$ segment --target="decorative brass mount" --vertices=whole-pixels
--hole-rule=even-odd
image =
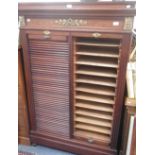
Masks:
[[[19,27],[24,26],[25,26],[25,17],[23,16],[19,16]]]
[[[131,17],[126,17],[124,23],[124,30],[132,30],[133,24],[133,18]]]
[[[87,20],[77,19],[67,18],[69,19],[59,19],[55,20],[55,23],[60,25],[63,26],[80,26],[87,25]]]

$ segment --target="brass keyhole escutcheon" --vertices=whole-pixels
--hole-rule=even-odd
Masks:
[[[44,33],[42,34],[46,35],[50,35],[51,32],[47,30],[42,32]]]
[[[102,34],[100,33],[93,33],[92,36],[96,38],[98,38],[102,36]]]

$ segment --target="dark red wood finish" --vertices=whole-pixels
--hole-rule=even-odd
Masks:
[[[52,41],[49,39],[45,39],[40,36],[40,31],[26,31],[27,38],[26,42],[28,47],[28,52],[25,52],[27,57],[29,57],[29,64],[31,65],[30,69],[31,75],[31,83],[30,87],[32,87],[31,92],[33,96],[33,101],[31,101],[31,106],[32,104],[35,110],[35,114],[33,111],[35,122],[36,130],[42,131],[49,131],[49,132],[66,136],[69,135],[69,80],[68,76],[69,76],[69,46],[68,41]],[[30,106],[30,110],[32,110],[31,108]],[[52,116],[52,120],[51,117],[49,117]]]
[[[27,40],[27,36],[25,32],[26,31],[21,30],[20,33],[20,42],[22,46],[23,51],[24,65],[25,76],[26,84],[26,89],[28,101],[29,114],[30,118],[30,129],[34,130],[36,129],[35,114],[35,108],[33,103],[32,92],[32,82],[31,73],[30,68],[31,70],[30,63],[30,58],[28,52],[29,51],[28,48]]]
[[[69,67],[70,73],[73,73],[73,51],[72,53],[73,49],[72,42],[73,42],[73,38],[71,36],[71,31],[69,35],[70,36],[69,39],[70,46],[69,55],[69,61],[70,59]],[[73,114],[74,116],[73,109],[73,104],[70,104],[70,137],[73,138]],[[74,89],[73,88],[73,74],[70,74],[70,94],[72,94]],[[73,95],[70,95],[70,103],[73,103]]]
[[[114,118],[113,123],[112,142],[111,145],[112,148],[116,148],[117,147],[118,137],[120,123],[122,110],[123,103],[123,99],[125,88],[126,71],[126,66],[128,61],[128,57],[130,48],[131,40],[131,36],[130,34],[128,35],[124,35],[123,39],[122,40],[122,45],[120,61],[119,76],[117,82],[118,87],[117,88],[116,102],[115,107],[115,111],[113,117]]]
[[[30,117],[31,141],[34,143],[50,146],[60,149],[83,155],[87,154],[94,155],[115,155],[117,152],[117,147],[119,127],[123,102],[124,89],[125,85],[125,77],[126,67],[130,45],[131,35],[131,30],[121,29],[113,29],[112,27],[108,29],[97,29],[93,26],[97,23],[88,28],[75,26],[71,26],[67,27],[63,26],[59,27],[48,25],[44,25],[43,21],[41,24],[31,25],[25,20],[26,25],[21,27],[21,42],[24,52],[25,73],[26,79],[26,90],[28,95],[29,113]],[[112,137],[110,146],[106,145],[102,145],[90,144],[81,140],[73,139],[72,133],[73,131],[73,99],[72,95],[73,91],[73,71],[72,67],[73,63],[72,34],[76,32],[80,35],[90,35],[95,32],[101,33],[106,36],[106,35],[110,35],[114,37],[119,34],[122,38],[121,54],[120,61],[119,72],[117,82],[117,92],[114,110],[113,119]],[[49,120],[43,125],[40,127],[44,127],[48,124],[52,129],[48,128],[46,132],[44,128],[40,128],[38,122],[38,114],[42,114],[36,108],[39,101],[35,101],[35,94],[38,90],[37,86],[34,86],[33,71],[33,61],[39,64],[39,58],[38,60],[32,59],[33,55],[30,54],[32,49],[29,43],[34,39],[38,41],[44,39],[37,33],[41,33],[45,30],[51,31],[51,34],[56,33],[60,34],[57,36],[64,36],[68,38],[66,42],[68,42],[67,56],[69,69],[65,70],[71,75],[63,79],[69,82],[69,86],[67,89],[66,85],[62,90],[71,92],[67,95],[70,99],[69,103],[65,99],[63,104],[64,106],[69,105],[68,109],[64,112],[69,115],[65,116],[62,112],[62,116],[51,115],[51,118],[60,121],[62,117],[66,117],[66,123],[64,120],[63,124],[68,123],[68,126],[61,132],[64,132],[64,135],[59,132],[53,130],[57,129],[51,123],[52,119],[48,118]],[[135,14],[135,7],[134,9],[135,2],[118,2],[110,3],[94,3],[90,4],[82,3],[73,3],[73,9],[65,9],[66,3],[60,4],[53,4],[49,3],[41,4],[39,3],[19,4],[19,16],[25,16],[25,19],[48,19],[50,22],[50,18],[60,19],[61,18],[86,19],[91,19],[95,21],[94,19],[101,19],[99,20],[108,19],[114,21],[119,19],[123,20],[123,24],[125,24],[124,17],[133,17]],[[67,45],[59,43],[65,42],[64,37],[56,37],[58,38],[53,45],[48,44],[44,45],[45,51],[52,46],[56,47],[54,52],[60,52],[62,48]],[[45,60],[47,61],[40,61],[43,66],[46,62],[49,67],[57,60],[63,68],[65,63],[63,58],[61,59],[52,57]],[[57,78],[55,75],[51,76],[51,81]],[[57,96],[57,102],[53,101],[54,104],[61,102]],[[41,101],[46,102],[45,96],[41,96],[43,97]],[[42,91],[45,91],[45,86],[42,85]],[[127,9],[126,6],[130,5],[131,8]],[[55,105],[49,110],[55,109]],[[36,46],[42,46],[42,43],[41,43]],[[51,36],[47,40],[52,40]],[[50,113],[48,111],[48,117],[50,117]],[[59,72],[55,69],[55,73]],[[52,100],[51,96],[48,100]],[[39,52],[36,49],[35,52]],[[57,111],[60,108],[56,108]],[[45,54],[42,58],[46,56]],[[47,76],[50,75],[46,73]],[[57,90],[58,87],[54,89]],[[58,128],[62,126],[57,126]],[[59,85],[57,82],[57,86]],[[51,104],[53,103],[49,101]],[[40,96],[36,97],[39,98]],[[48,103],[47,106],[48,109]]]
[[[19,107],[18,112],[18,140],[19,144],[23,144],[28,145],[30,144],[29,129],[28,111],[27,106],[27,101],[25,88],[25,84],[23,68],[22,50],[23,49],[19,48],[18,53],[18,109]]]
[[[51,147],[52,147],[66,151],[67,151],[78,154],[83,155],[85,155],[89,153],[91,155],[115,155],[117,154],[117,150],[109,148],[109,147],[102,145],[104,146],[98,145],[93,145],[86,142],[81,141],[79,140],[71,139],[67,139],[63,137],[58,137],[58,136],[46,133],[38,133],[35,131],[31,131],[32,135],[31,136],[31,141],[38,144],[45,145]]]

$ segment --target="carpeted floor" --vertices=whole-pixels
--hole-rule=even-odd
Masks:
[[[37,155],[34,153],[25,152],[21,151],[18,151],[18,155]]]
[[[38,146],[33,146],[19,145],[18,148],[19,151],[27,151],[25,152],[35,153],[35,155],[76,155],[71,153],[70,153],[54,149],[52,149],[50,148],[37,145]]]

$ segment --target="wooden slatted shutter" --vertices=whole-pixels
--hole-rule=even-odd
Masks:
[[[35,109],[35,114],[36,130],[40,132],[51,134],[59,135],[63,136],[67,138],[69,137],[69,98],[69,46],[68,41],[63,41],[63,37],[59,35],[53,38],[49,36],[44,37],[44,35],[40,34],[41,32],[34,31],[28,35],[28,40],[30,63],[31,67],[32,87],[32,91],[33,101]],[[62,37],[62,41],[52,41],[56,38],[61,39]]]

